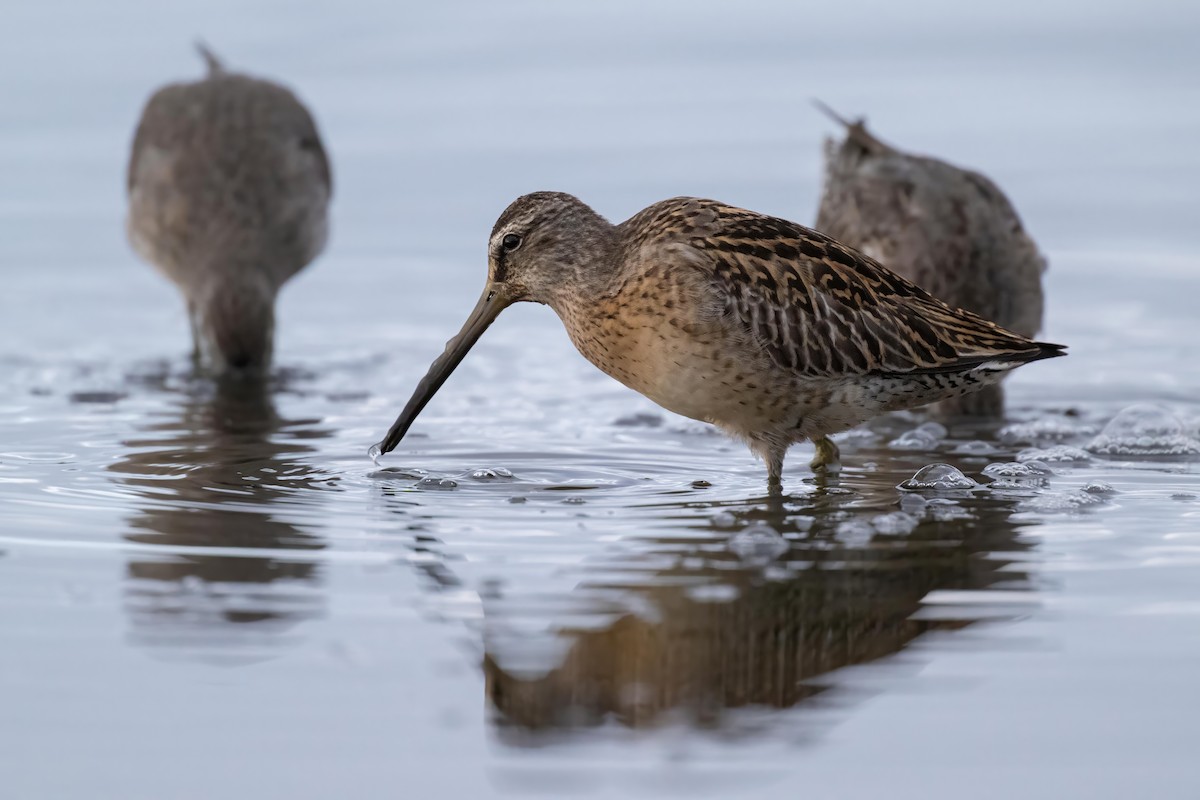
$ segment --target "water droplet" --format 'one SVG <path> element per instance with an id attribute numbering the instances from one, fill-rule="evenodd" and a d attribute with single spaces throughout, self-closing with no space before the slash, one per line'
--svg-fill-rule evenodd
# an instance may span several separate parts
<path id="1" fill-rule="evenodd" d="M 382 455 L 382 443 L 376 443 L 371 446 L 368 451 L 368 455 L 372 460 L 375 466 L 379 467 L 379 460 Z"/>
<path id="2" fill-rule="evenodd" d="M 935 463 L 923 467 L 911 478 L 900 484 L 897 488 L 910 491 L 925 490 L 958 490 L 971 489 L 978 486 L 977 482 L 965 475 L 954 466 L 942 463 Z"/>

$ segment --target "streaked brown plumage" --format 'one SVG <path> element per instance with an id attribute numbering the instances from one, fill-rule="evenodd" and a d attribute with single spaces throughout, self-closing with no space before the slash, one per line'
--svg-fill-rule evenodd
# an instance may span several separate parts
<path id="1" fill-rule="evenodd" d="M 683 197 L 657 203 L 615 227 L 571 195 L 543 191 L 519 198 L 498 218 L 489 243 L 489 278 L 483 295 L 461 331 L 436 360 L 379 448 L 386 453 L 396 446 L 420 411 L 498 314 L 511 303 L 524 300 L 548 304 L 557 312 L 578 350 L 603 371 L 673 412 L 712 423 L 746 441 L 767 463 L 771 484 L 779 484 L 784 454 L 792 443 L 808 438 L 818 444 L 817 466 L 836 460 L 837 451 L 827 437 L 890 410 L 917 406 L 987 385 L 1021 363 L 1061 355 L 1063 347 L 1030 341 L 968 312 L 955 310 L 863 255 L 803 226 L 708 200 Z"/>
<path id="2" fill-rule="evenodd" d="M 1012 205 L 998 187 L 985 176 L 932 158 L 908 154 L 884 143 L 867 131 L 862 121 L 850 123 L 819 103 L 824 112 L 846 127 L 846 137 L 839 142 L 829 138 L 825 146 L 825 179 L 815 228 L 868 255 L 952 305 L 972 311 L 1024 337 L 1035 337 L 1042 325 L 1043 301 L 1041 279 L 1047 263 L 1026 231 Z M 1003 409 L 1003 391 L 998 382 L 974 393 L 942 401 L 936 408 L 941 415 L 1001 416 Z"/>
<path id="3" fill-rule="evenodd" d="M 226 71 L 211 53 L 200 47 L 210 72 L 199 82 L 171 84 L 156 91 L 146 104 L 133 141 L 128 171 L 128 235 L 135 250 L 177 285 L 187 301 L 198 365 L 212 372 L 260 372 L 269 366 L 273 349 L 274 301 L 281 286 L 320 253 L 327 237 L 327 207 L 332 189 L 329 163 L 311 115 L 289 90 L 274 83 Z"/>

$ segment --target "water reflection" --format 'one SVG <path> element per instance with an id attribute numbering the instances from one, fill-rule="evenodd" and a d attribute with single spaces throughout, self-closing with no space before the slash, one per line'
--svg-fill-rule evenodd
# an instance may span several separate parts
<path id="1" fill-rule="evenodd" d="M 514 744 L 541 743 L 543 737 L 614 721 L 634 729 L 682 719 L 692 726 L 736 733 L 756 716 L 738 710 L 792 708 L 839 682 L 833 670 L 894 655 L 927 630 L 958 628 L 996 613 L 979 602 L 942 606 L 935 615 L 922 603 L 932 591 L 1023 588 L 1028 576 L 1011 568 L 1011 555 L 1028 547 L 1018 539 L 1011 501 L 990 498 L 898 510 L 892 475 L 874 479 L 861 473 L 851 477 L 855 493 L 832 485 L 793 501 L 763 499 L 729 507 L 715 515 L 724 531 L 696 519 L 640 536 L 626 553 L 589 566 L 570 598 L 557 598 L 569 621 L 539 632 L 557 640 L 559 647 L 548 665 L 526 656 L 548 651 L 537 635 L 512 634 L 512 618 L 519 615 L 503 597 L 484 597 L 487 692 L 503 739 Z M 735 529 L 755 532 L 760 546 L 729 547 Z M 781 546 L 770 548 L 773 533 Z"/>
<path id="2" fill-rule="evenodd" d="M 325 542 L 294 522 L 320 494 L 311 490 L 336 488 L 338 478 L 315 471 L 299 458 L 314 449 L 304 442 L 329 435 L 310 420 L 284 420 L 276 412 L 268 389 L 257 383 L 218 385 L 206 383 L 190 386 L 165 416 L 143 427 L 138 438 L 124 443 L 129 455 L 109 467 L 138 498 L 127 541 L 164 548 L 161 556 L 142 549 L 127 564 L 126 606 L 133 642 L 190 658 L 243 661 L 270 656 L 290 640 L 298 623 L 323 613 L 325 600 L 320 588 L 320 569 L 313 559 L 287 552 L 322 550 Z"/>

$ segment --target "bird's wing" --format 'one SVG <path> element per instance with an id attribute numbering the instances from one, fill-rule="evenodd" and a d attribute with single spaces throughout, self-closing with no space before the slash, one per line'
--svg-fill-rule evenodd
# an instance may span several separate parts
<path id="1" fill-rule="evenodd" d="M 1020 363 L 1063 354 L 1060 346 L 1031 341 L 968 312 L 951 307 L 862 254 L 806 227 L 704 199 L 678 198 L 648 208 L 631 228 L 639 231 L 642 242 L 661 242 L 662 256 L 677 262 L 671 267 L 698 270 L 717 300 L 724 323 L 744 329 L 779 366 L 806 376 L 823 377 L 870 374 L 905 374 L 961 371 L 990 362 Z"/>

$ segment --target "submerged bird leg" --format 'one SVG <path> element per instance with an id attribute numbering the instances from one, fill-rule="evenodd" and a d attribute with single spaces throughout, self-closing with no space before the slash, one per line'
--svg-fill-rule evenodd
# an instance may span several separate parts
<path id="1" fill-rule="evenodd" d="M 809 466 L 816 472 L 821 471 L 831 473 L 839 472 L 841 468 L 839 447 L 825 435 L 812 440 L 815 447 L 815 454 Z"/>
<path id="2" fill-rule="evenodd" d="M 770 494 L 779 494 L 782 490 L 782 469 L 787 447 L 776 443 L 761 441 L 756 441 L 751 444 L 752 449 L 761 457 L 767 466 L 768 474 L 768 489 Z"/>

